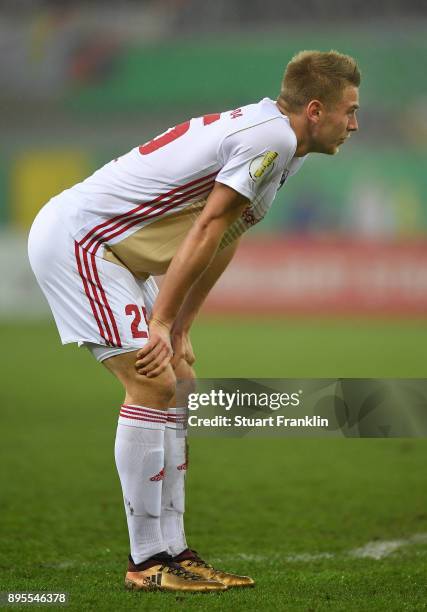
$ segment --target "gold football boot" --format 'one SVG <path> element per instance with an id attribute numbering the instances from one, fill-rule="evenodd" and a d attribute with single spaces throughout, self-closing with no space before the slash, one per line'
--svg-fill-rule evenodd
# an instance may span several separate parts
<path id="1" fill-rule="evenodd" d="M 242 576 L 222 571 L 216 569 L 199 557 L 196 551 L 190 549 L 186 549 L 181 553 L 173 558 L 176 563 L 186 570 L 201 577 L 206 580 L 214 580 L 220 582 L 229 588 L 234 587 L 252 587 L 255 583 L 253 579 L 248 576 Z"/>
<path id="2" fill-rule="evenodd" d="M 125 587 L 130 590 L 161 591 L 211 592 L 218 592 L 227 590 L 227 587 L 221 582 L 216 581 L 212 579 L 206 579 L 187 570 L 174 562 L 172 557 L 165 553 L 160 553 L 152 557 L 148 561 L 138 564 L 134 564 L 130 556 L 129 561 L 128 570 L 125 577 Z"/>

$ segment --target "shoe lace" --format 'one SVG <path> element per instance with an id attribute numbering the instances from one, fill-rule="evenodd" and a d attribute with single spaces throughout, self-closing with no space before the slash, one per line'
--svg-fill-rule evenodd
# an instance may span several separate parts
<path id="1" fill-rule="evenodd" d="M 160 571 L 164 570 L 168 573 L 170 573 L 180 577 L 186 580 L 201 580 L 200 576 L 197 575 L 185 569 L 178 564 L 173 562 L 168 562 L 170 563 L 165 564 L 160 567 Z"/>
<path id="2" fill-rule="evenodd" d="M 191 560 L 189 564 L 188 563 L 188 567 L 191 567 L 193 564 L 197 567 L 203 567 L 207 569 L 211 569 L 214 570 L 213 566 L 204 561 L 198 554 L 196 550 L 190 549 L 193 554 L 195 558 Z"/>

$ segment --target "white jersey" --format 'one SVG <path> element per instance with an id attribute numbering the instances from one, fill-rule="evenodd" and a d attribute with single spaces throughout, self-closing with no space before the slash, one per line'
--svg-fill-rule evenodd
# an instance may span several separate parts
<path id="1" fill-rule="evenodd" d="M 247 197 L 250 202 L 240 218 L 223 235 L 222 246 L 233 240 L 266 214 L 280 185 L 301 166 L 303 159 L 294 158 L 297 142 L 287 117 L 281 114 L 272 100 L 266 98 L 259 102 L 235 110 L 192 119 L 173 128 L 156 138 L 109 163 L 85 180 L 52 199 L 39 213 L 33 224 L 29 239 L 29 255 L 32 267 L 52 309 L 63 342 L 73 342 L 106 347 L 110 350 L 133 350 L 144 345 L 149 336 L 147 321 L 156 293 L 155 283 L 150 276 L 165 273 L 176 251 L 205 205 L 215 181 L 225 184 Z M 99 358 L 111 356 L 102 349 Z"/>
<path id="2" fill-rule="evenodd" d="M 271 205 L 281 182 L 297 171 L 303 162 L 303 158 L 294 158 L 297 142 L 287 117 L 280 112 L 272 100 L 265 98 L 259 102 L 231 111 L 194 118 L 174 127 L 147 143 L 108 163 L 85 180 L 62 193 L 60 210 L 64 223 L 80 247 L 97 255 L 105 256 L 105 248 L 114 262 L 115 255 L 137 276 L 164 273 L 183 236 L 204 205 L 215 181 L 228 185 L 249 199 L 251 204 L 227 232 L 222 242 L 229 242 L 264 217 Z M 155 225 L 150 232 L 140 232 L 151 225 Z M 145 255 L 144 244 L 151 251 Z"/>

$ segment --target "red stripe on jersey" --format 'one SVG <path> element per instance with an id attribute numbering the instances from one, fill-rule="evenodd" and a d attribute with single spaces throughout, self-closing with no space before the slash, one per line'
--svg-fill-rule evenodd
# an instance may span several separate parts
<path id="1" fill-rule="evenodd" d="M 176 194 L 167 201 L 162 203 L 161 208 L 158 204 L 129 217 L 124 218 L 112 226 L 107 228 L 91 239 L 89 243 L 85 248 L 90 249 L 97 242 L 94 253 L 98 250 L 99 246 L 107 240 L 111 239 L 143 221 L 147 219 L 151 219 L 163 214 L 178 205 L 184 202 L 190 197 L 200 196 L 210 191 L 215 182 L 211 179 L 190 190 L 182 194 Z"/>
<path id="2" fill-rule="evenodd" d="M 165 198 L 171 197 L 176 195 L 179 196 L 180 191 L 201 183 L 216 176 L 217 172 L 213 173 L 177 187 L 167 192 L 156 197 L 155 199 L 145 203 L 142 203 L 133 209 L 124 213 L 117 215 L 111 219 L 108 219 L 90 230 L 79 242 L 79 246 L 83 246 L 94 234 L 110 225 L 136 214 L 141 211 L 144 207 L 153 205 L 159 203 L 159 206 Z M 90 248 L 89 244 L 86 248 Z"/>
<path id="3" fill-rule="evenodd" d="M 178 195 L 168 203 L 166 203 L 162 209 L 152 215 L 151 213 L 159 207 L 154 207 L 142 213 L 126 225 L 122 225 L 122 223 L 127 221 L 127 219 L 120 223 L 116 224 L 117 230 L 111 234 L 109 233 L 114 228 L 107 229 L 103 233 L 108 234 L 98 239 L 96 245 L 93 250 L 95 254 L 99 248 L 106 240 L 110 240 L 115 237 L 123 233 L 129 229 L 145 220 L 154 218 L 167 212 L 185 201 L 191 195 L 192 197 L 206 195 L 210 192 L 214 184 L 214 180 L 206 184 L 201 186 L 186 193 L 178 198 Z M 93 238 L 88 247 L 89 249 L 94 239 Z"/>

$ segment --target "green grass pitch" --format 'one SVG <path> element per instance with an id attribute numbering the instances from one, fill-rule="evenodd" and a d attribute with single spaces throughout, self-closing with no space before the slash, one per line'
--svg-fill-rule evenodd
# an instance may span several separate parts
<path id="1" fill-rule="evenodd" d="M 220 438 L 195 438 L 190 443 L 186 528 L 190 545 L 219 567 L 252 575 L 257 580 L 257 588 L 209 595 L 144 594 L 124 591 L 123 581 L 128 545 L 121 494 L 113 460 L 113 444 L 121 391 L 116 381 L 83 350 L 60 346 L 53 324 L 1 324 L 2 345 L 1 394 L 2 416 L 0 522 L 0 590 L 69 592 L 69 610 L 209 610 L 394 611 L 427 609 L 427 495 L 426 490 L 427 440 Z M 193 334 L 199 377 L 427 377 L 427 322 L 264 320 L 215 319 L 199 322 Z M 380 546 L 383 541 L 396 543 L 395 551 L 382 559 L 356 558 L 350 553 L 370 542 Z"/>

